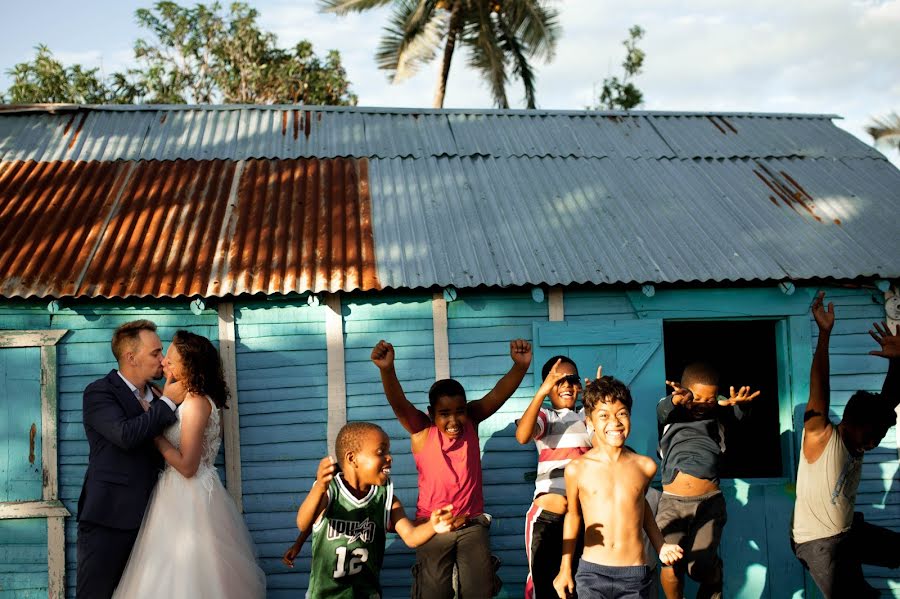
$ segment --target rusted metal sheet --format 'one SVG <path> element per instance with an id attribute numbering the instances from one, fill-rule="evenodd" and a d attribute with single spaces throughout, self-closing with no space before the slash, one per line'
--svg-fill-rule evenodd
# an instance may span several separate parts
<path id="1" fill-rule="evenodd" d="M 58 162 L 17 162 L 0 164 L 0 295 L 7 297 L 64 297 L 191 296 L 216 297 L 242 294 L 377 289 L 368 182 L 368 165 L 366 159 L 325 159 L 222 161 Z"/>

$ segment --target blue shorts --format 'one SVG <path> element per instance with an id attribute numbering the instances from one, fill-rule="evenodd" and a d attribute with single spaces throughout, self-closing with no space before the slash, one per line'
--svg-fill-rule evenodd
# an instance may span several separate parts
<path id="1" fill-rule="evenodd" d="M 579 563 L 575 579 L 576 592 L 579 599 L 649 599 L 652 580 L 652 569 L 648 566 L 626 566 L 620 567 L 599 565 L 582 559 Z"/>

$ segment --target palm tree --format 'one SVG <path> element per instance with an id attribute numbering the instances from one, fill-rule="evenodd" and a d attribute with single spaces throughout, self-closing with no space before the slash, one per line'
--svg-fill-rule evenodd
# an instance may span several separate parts
<path id="1" fill-rule="evenodd" d="M 866 127 L 866 131 L 872 136 L 875 143 L 881 142 L 900 150 L 900 114 L 894 112 L 887 116 L 880 119 L 874 119 L 872 124 Z"/>
<path id="2" fill-rule="evenodd" d="M 483 75 L 490 87 L 495 104 L 501 108 L 509 108 L 505 87 L 511 73 L 523 82 L 527 107 L 535 108 L 535 75 L 529 60 L 534 59 L 552 60 L 559 32 L 558 11 L 548 6 L 548 0 L 319 0 L 323 10 L 340 14 L 359 12 L 393 3 L 393 11 L 375 55 L 379 68 L 387 70 L 392 83 L 399 82 L 413 74 L 418 68 L 434 59 L 439 48 L 443 46 L 442 62 L 434 102 L 435 109 L 443 107 L 447 81 L 454 52 L 458 44 L 470 51 L 469 64 Z"/>

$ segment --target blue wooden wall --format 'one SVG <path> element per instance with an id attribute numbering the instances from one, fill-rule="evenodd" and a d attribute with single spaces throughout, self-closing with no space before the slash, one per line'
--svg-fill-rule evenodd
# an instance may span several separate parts
<path id="1" fill-rule="evenodd" d="M 269 597 L 301 597 L 308 581 L 309 548 L 308 544 L 292 572 L 280 564 L 280 556 L 295 538 L 294 513 L 314 480 L 317 460 L 334 450 L 326 447 L 327 383 L 324 306 L 311 307 L 300 301 L 246 300 L 235 305 L 244 513 L 268 577 Z M 411 516 L 416 508 L 416 477 L 407 435 L 396 423 L 382 392 L 378 371 L 369 360 L 370 348 L 382 337 L 396 345 L 398 374 L 411 401 L 424 409 L 435 372 L 430 293 L 351 294 L 342 298 L 348 419 L 377 421 L 391 435 L 396 491 Z M 80 413 L 83 387 L 115 366 L 109 347 L 110 334 L 119 323 L 139 317 L 157 321 L 165 344 L 177 328 L 187 327 L 216 340 L 216 314 L 211 310 L 194 316 L 183 302 L 149 302 L 137 304 L 112 301 L 72 306 L 52 315 L 34 301 L 0 304 L 0 329 L 68 328 L 72 331 L 59 343 L 59 454 L 61 499 L 74 515 L 88 453 Z M 737 597 L 781 597 L 793 595 L 809 584 L 787 546 L 795 469 L 786 478 L 765 482 L 727 481 L 722 485 L 728 500 L 729 518 L 722 549 L 726 564 L 726 594 Z M 534 301 L 527 290 L 460 291 L 458 300 L 447 305 L 451 376 L 460 380 L 473 400 L 484 395 L 509 368 L 508 341 L 519 336 L 530 340 L 533 322 L 547 322 L 548 303 Z M 532 374 L 501 411 L 480 426 L 487 511 L 493 515 L 492 549 L 503 561 L 504 596 L 521 596 L 526 571 L 523 543 L 523 517 L 531 498 L 536 456 L 533 446 L 518 446 L 513 437 L 514 419 L 521 413 L 534 391 Z M 855 389 L 879 390 L 887 367 L 886 360 L 866 355 L 875 345 L 866 331 L 885 314 L 876 294 L 865 290 L 831 289 L 828 297 L 835 302 L 839 320 L 832 338 L 833 417 L 837 420 L 847 399 Z M 871 521 L 900 530 L 900 499 L 893 429 L 879 448 L 867 455 L 857 504 Z M 650 312 L 622 291 L 566 290 L 565 299 L 566 321 L 604 321 L 656 317 L 678 307 L 659 304 Z M 397 538 L 390 538 L 383 576 L 386 597 L 408 597 L 409 569 L 415 555 Z M 805 340 L 792 362 L 781 364 L 802 390 L 815 340 L 815 324 L 807 317 L 793 319 L 793 338 Z M 0 550 L 0 586 L 45 569 L 45 553 L 27 558 Z M 900 580 L 896 572 L 868 569 L 869 580 L 888 595 L 900 596 Z M 75 521 L 67 521 L 67 595 L 74 595 Z M 781 399 L 795 418 L 785 417 L 787 429 L 797 432 L 806 398 L 802 392 Z M 721 316 L 707 307 L 687 315 L 696 318 Z M 35 547 L 46 541 L 28 535 Z M 716 305 L 712 294 L 706 306 Z"/>

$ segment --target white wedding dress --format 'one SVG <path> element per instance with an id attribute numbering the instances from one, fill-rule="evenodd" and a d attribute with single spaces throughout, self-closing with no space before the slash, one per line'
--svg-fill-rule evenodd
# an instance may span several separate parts
<path id="1" fill-rule="evenodd" d="M 194 477 L 186 478 L 170 465 L 166 466 L 153 492 L 128 563 L 114 595 L 114 599 L 135 599 L 165 597 L 169 599 L 227 598 L 252 599 L 265 597 L 266 577 L 256 562 L 254 546 L 246 526 L 233 501 L 222 485 L 214 464 L 219 447 L 220 411 L 208 397 L 212 410 L 204 432 L 200 466 Z M 164 432 L 166 439 L 176 447 L 181 447 L 181 414 L 179 409 L 176 422 Z"/>

